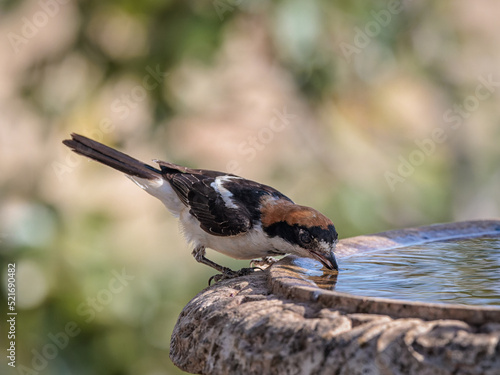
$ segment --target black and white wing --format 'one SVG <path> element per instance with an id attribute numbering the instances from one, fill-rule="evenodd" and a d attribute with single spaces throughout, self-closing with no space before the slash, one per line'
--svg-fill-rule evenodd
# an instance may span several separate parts
<path id="1" fill-rule="evenodd" d="M 279 198 L 287 198 L 278 191 L 271 187 L 233 175 L 216 171 L 192 169 L 161 161 L 156 161 L 160 166 L 162 174 L 172 187 L 182 202 L 190 209 L 190 213 L 200 222 L 200 227 L 208 233 L 220 236 L 232 236 L 248 232 L 260 217 L 260 200 L 263 195 L 270 195 Z"/>

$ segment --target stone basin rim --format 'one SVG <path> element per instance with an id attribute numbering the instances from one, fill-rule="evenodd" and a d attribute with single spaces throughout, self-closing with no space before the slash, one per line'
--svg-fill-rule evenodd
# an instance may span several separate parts
<path id="1" fill-rule="evenodd" d="M 363 313 L 388 315 L 395 318 L 407 318 L 412 317 L 426 320 L 451 319 L 464 321 L 471 324 L 500 323 L 500 307 L 492 306 L 481 306 L 400 300 L 396 299 L 355 295 L 348 293 L 322 289 L 312 281 L 304 278 L 300 273 L 292 271 L 294 257 L 288 256 L 279 261 L 270 268 L 268 274 L 268 284 L 272 292 L 291 299 L 319 304 L 324 307 L 337 309 L 350 313 Z M 355 253 L 410 246 L 424 243 L 460 239 L 477 238 L 487 236 L 500 237 L 500 220 L 474 220 L 470 221 L 440 224 L 389 231 L 379 233 L 348 238 L 339 241 L 337 253 L 340 258 L 351 255 Z"/>

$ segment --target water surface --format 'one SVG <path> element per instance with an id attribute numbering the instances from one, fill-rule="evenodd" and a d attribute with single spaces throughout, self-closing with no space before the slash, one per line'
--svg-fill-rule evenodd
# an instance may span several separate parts
<path id="1" fill-rule="evenodd" d="M 419 245 L 383 250 L 377 250 L 352 255 L 339 259 L 340 268 L 334 290 L 362 296 L 390 298 L 413 301 L 479 305 L 500 305 L 500 237 L 495 237 L 435 242 Z"/>

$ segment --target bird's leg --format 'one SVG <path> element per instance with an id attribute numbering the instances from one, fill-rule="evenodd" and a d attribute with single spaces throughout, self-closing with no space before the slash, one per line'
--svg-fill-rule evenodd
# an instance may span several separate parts
<path id="1" fill-rule="evenodd" d="M 198 246 L 193 250 L 192 254 L 196 260 L 197 261 L 213 268 L 219 272 L 230 275 L 236 273 L 230 269 L 226 267 L 224 267 L 210 260 L 205 257 L 205 247 L 203 246 Z"/>
<path id="2" fill-rule="evenodd" d="M 192 254 L 197 261 L 204 264 L 210 266 L 222 274 L 213 275 L 209 280 L 209 286 L 212 280 L 216 282 L 223 280 L 247 275 L 254 272 L 254 268 L 243 268 L 238 271 L 234 271 L 229 268 L 220 265 L 210 260 L 205 257 L 205 246 L 198 246 L 193 250 Z"/>

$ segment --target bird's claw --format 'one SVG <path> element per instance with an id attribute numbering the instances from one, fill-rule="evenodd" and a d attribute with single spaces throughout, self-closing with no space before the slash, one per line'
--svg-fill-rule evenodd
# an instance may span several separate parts
<path id="1" fill-rule="evenodd" d="M 278 261 L 279 260 L 270 256 L 266 256 L 261 259 L 252 259 L 250 262 L 250 266 L 255 266 L 259 268 L 263 267 L 266 268 Z"/>
<path id="2" fill-rule="evenodd" d="M 257 267 L 251 267 L 249 268 L 243 268 L 237 271 L 233 271 L 229 269 L 225 270 L 223 273 L 217 274 L 209 278 L 208 285 L 210 286 L 213 280 L 216 283 L 223 280 L 226 280 L 242 276 L 246 276 L 251 274 L 257 270 L 257 269 L 261 270 Z"/>

